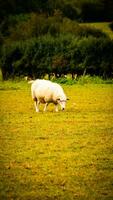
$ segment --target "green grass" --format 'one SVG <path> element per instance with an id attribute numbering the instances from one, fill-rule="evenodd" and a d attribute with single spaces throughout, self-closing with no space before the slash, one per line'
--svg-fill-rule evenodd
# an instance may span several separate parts
<path id="1" fill-rule="evenodd" d="M 50 105 L 46 113 L 42 112 L 43 106 L 41 106 L 41 113 L 35 113 L 34 106 L 31 98 L 30 89 L 30 85 L 24 82 L 0 82 L 0 120 L 1 124 L 0 143 L 0 199 L 5 200 L 15 199 L 22 200 L 52 200 L 56 199 L 61 200 L 86 200 L 113 200 L 113 85 L 107 84 L 91 84 L 81 85 L 77 84 L 69 86 L 70 85 L 63 85 L 65 91 L 70 100 L 67 104 L 66 110 L 63 112 L 54 113 L 54 105 Z"/>
<path id="2" fill-rule="evenodd" d="M 72 79 L 69 73 L 66 78 L 64 76 L 64 78 L 62 77 L 57 79 L 53 79 L 53 81 L 58 83 L 61 84 L 71 85 L 76 84 L 82 85 L 89 84 L 113 84 L 113 79 L 105 79 L 107 80 L 100 78 L 102 77 L 96 76 L 89 76 L 91 75 L 80 76 L 75 79 Z"/>
<path id="3" fill-rule="evenodd" d="M 110 29 L 109 24 L 111 23 L 107 22 L 97 22 L 93 23 L 84 23 L 86 24 L 82 23 L 80 24 L 83 25 L 81 24 L 86 25 L 99 29 L 104 32 L 108 34 L 111 39 L 113 39 L 113 31 Z"/>

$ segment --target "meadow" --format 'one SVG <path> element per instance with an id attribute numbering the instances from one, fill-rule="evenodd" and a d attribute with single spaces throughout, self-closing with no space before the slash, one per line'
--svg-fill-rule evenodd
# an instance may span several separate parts
<path id="1" fill-rule="evenodd" d="M 111 24 L 108 22 L 92 22 L 94 23 L 90 22 L 92 23 L 85 23 L 85 25 L 98 29 L 104 32 L 112 39 L 113 39 L 113 32 L 110 28 L 109 25 Z M 81 25 L 84 25 L 84 23 L 81 23 Z"/>
<path id="2" fill-rule="evenodd" d="M 66 109 L 64 112 L 60 111 L 56 113 L 53 105 L 49 105 L 47 112 L 43 112 L 43 108 L 42 104 L 40 113 L 36 113 L 34 107 L 31 97 L 30 86 L 26 81 L 0 81 L 0 123 L 1 127 L 0 136 L 0 200 L 7 200 L 57 200 L 113 200 L 113 84 L 84 84 L 62 85 L 67 95 L 70 99 L 67 103 Z"/>

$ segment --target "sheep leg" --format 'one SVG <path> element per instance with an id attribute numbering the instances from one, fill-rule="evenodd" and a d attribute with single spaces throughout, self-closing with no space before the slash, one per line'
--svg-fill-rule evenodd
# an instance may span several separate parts
<path id="1" fill-rule="evenodd" d="M 58 105 L 56 103 L 55 107 L 55 111 L 58 112 Z"/>
<path id="2" fill-rule="evenodd" d="M 47 102 L 44 107 L 44 113 L 46 111 L 48 104 Z"/>
<path id="3" fill-rule="evenodd" d="M 34 101 L 34 104 L 36 112 L 39 112 L 39 106 L 38 106 L 40 102 L 39 101 L 38 102 L 36 98 Z"/>

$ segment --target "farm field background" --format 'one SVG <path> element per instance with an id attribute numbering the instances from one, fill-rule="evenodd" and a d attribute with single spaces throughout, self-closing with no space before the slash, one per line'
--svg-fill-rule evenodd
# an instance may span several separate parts
<path id="1" fill-rule="evenodd" d="M 92 23 L 83 23 L 79 24 L 82 26 L 86 25 L 90 27 L 92 27 L 100 30 L 104 32 L 112 39 L 113 39 L 113 32 L 110 28 L 109 25 L 111 24 L 108 22 L 94 22 L 96 23 L 92 22 L 94 23 L 90 22 Z"/>
<path id="2" fill-rule="evenodd" d="M 0 141 L 0 199 L 6 199 L 36 200 L 48 199 L 52 200 L 56 199 L 63 200 L 71 200 L 75 199 L 80 200 L 84 199 L 97 200 L 113 200 L 113 84 L 89 84 L 83 85 L 75 84 L 70 86 L 68 85 L 62 85 L 67 95 L 70 99 L 67 103 L 66 110 L 55 113 L 53 105 L 49 105 L 47 112 L 43 112 L 43 106 L 41 106 L 41 112 L 36 114 L 31 97 L 30 86 L 25 82 L 15 82 L 8 81 L 4 82 L 0 82 L 0 122 L 1 126 Z"/>

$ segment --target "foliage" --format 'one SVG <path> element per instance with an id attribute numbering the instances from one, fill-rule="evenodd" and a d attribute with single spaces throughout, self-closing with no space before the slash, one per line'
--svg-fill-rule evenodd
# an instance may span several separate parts
<path id="1" fill-rule="evenodd" d="M 61 13 L 62 11 L 63 16 L 67 17 L 73 20 L 77 19 L 83 21 L 109 21 L 113 19 L 113 1 L 111 0 L 107 1 L 109 0 L 78 0 L 80 1 L 74 0 L 53 0 L 42 0 L 44 1 L 38 0 L 27 0 L 27 3 L 23 1 L 15 0 L 7 0 L 3 2 L 4 1 L 0 0 L 0 4 L 1 8 L 0 16 L 1 22 L 6 16 L 7 18 L 10 14 L 14 15 L 22 13 L 31 13 L 33 12 L 43 14 L 41 13 L 45 13 L 52 16 L 55 10 L 60 10 Z"/>
<path id="2" fill-rule="evenodd" d="M 16 41 L 21 41 L 30 39 L 36 37 L 49 34 L 56 37 L 57 36 L 61 34 L 65 34 L 70 33 L 76 36 L 75 37 L 79 36 L 82 37 L 94 36 L 95 37 L 107 37 L 107 35 L 105 33 L 98 29 L 90 27 L 91 26 L 82 26 L 75 22 L 67 18 L 63 18 L 62 14 L 57 10 L 53 13 L 55 14 L 51 17 L 51 16 L 48 17 L 44 14 L 40 14 L 32 13 L 28 15 L 22 16 L 24 15 L 21 15 L 15 18 L 13 17 L 11 17 L 2 25 L 1 30 L 4 34 L 4 41 L 6 43 L 10 43 Z M 4 29 L 6 30 L 8 30 L 4 33 Z"/>
<path id="3" fill-rule="evenodd" d="M 77 79 L 76 83 L 79 84 L 83 85 L 86 84 L 109 84 L 107 83 L 112 84 L 113 84 L 113 79 L 106 79 L 108 80 L 102 79 L 102 78 L 98 76 L 93 76 L 88 75 L 84 76 L 81 76 Z"/>
<path id="4" fill-rule="evenodd" d="M 94 37 L 75 37 L 71 34 L 61 35 L 57 37 L 52 37 L 51 35 L 47 35 L 39 38 L 34 38 L 30 40 L 26 40 L 25 42 L 17 42 L 10 44 L 10 43 L 3 46 L 2 53 L 1 63 L 3 76 L 3 79 L 7 79 L 9 77 L 13 77 L 23 75 L 29 75 L 35 78 L 40 77 L 40 78 L 45 76 L 45 74 L 51 75 L 52 72 L 56 75 L 54 76 L 71 73 L 73 78 L 75 73 L 76 74 L 80 75 L 84 74 L 97 75 L 102 76 L 105 78 L 112 77 L 113 69 L 113 41 L 108 38 L 102 37 L 98 38 Z"/>
<path id="5" fill-rule="evenodd" d="M 55 0 L 53 3 L 53 0 L 28 0 L 26 5 L 25 1 L 11 0 L 7 0 L 3 2 L 0 0 L 1 11 L 0 16 L 0 66 L 2 70 L 3 79 L 7 79 L 11 77 L 29 75 L 33 77 L 43 77 L 47 73 L 50 79 L 52 73 L 60 77 L 64 74 L 71 73 L 74 79 L 75 74 L 82 75 L 88 74 L 93 75 L 99 75 L 105 77 L 112 77 L 113 68 L 112 55 L 113 42 L 108 37 L 106 29 L 106 33 L 90 26 L 76 23 L 79 21 L 96 21 L 111 20 L 113 16 L 112 10 L 113 6 L 112 0 L 106 1 L 108 0 L 80 0 L 79 2 L 76 0 Z"/>
<path id="6" fill-rule="evenodd" d="M 75 84 L 79 85 L 92 84 L 113 84 L 113 79 L 106 79 L 106 80 L 101 77 L 97 76 L 83 75 L 76 77 L 76 79 L 72 79 L 68 73 L 68 76 L 65 77 L 55 78 L 51 80 L 60 84 L 71 85 L 75 85 Z"/>

